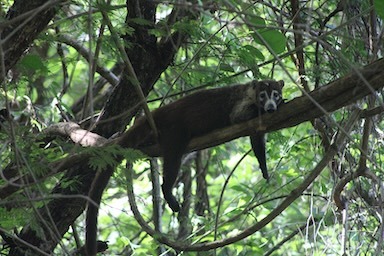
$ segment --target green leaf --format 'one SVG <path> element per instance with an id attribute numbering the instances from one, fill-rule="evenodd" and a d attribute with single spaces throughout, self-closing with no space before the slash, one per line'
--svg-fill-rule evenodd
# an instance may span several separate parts
<path id="1" fill-rule="evenodd" d="M 181 32 L 186 33 L 192 36 L 196 36 L 197 30 L 199 27 L 197 23 L 193 21 L 189 20 L 182 20 L 175 23 L 172 28 L 173 30 Z"/>
<path id="2" fill-rule="evenodd" d="M 261 51 L 254 47 L 250 45 L 247 45 L 243 47 L 249 52 L 251 56 L 254 56 L 258 58 L 259 59 L 264 61 L 265 59 L 265 58 Z"/>
<path id="3" fill-rule="evenodd" d="M 32 54 L 28 54 L 30 55 L 26 55 L 20 62 L 20 64 L 23 68 L 28 69 L 34 71 L 38 71 L 47 72 L 48 70 L 44 63 L 38 55 Z"/>
<path id="4" fill-rule="evenodd" d="M 239 56 L 239 61 L 245 65 L 252 68 L 253 67 L 257 66 L 257 62 L 255 60 L 245 48 L 242 48 L 237 51 L 238 58 Z"/>
<path id="5" fill-rule="evenodd" d="M 249 187 L 248 189 L 246 186 L 245 186 L 241 184 L 236 185 L 232 186 L 231 185 L 231 189 L 235 190 L 235 191 L 244 193 L 245 195 L 249 195 L 250 193 Z"/>
<path id="6" fill-rule="evenodd" d="M 384 20 L 384 0 L 374 0 L 374 7 L 376 12 L 380 18 Z"/>
<path id="7" fill-rule="evenodd" d="M 286 50 L 285 49 L 286 45 L 286 40 L 285 36 L 280 32 L 281 31 L 268 29 L 264 29 L 254 33 L 252 35 L 256 43 L 263 45 L 267 45 L 277 54 L 281 53 Z"/>
<path id="8" fill-rule="evenodd" d="M 129 21 L 134 23 L 138 25 L 148 26 L 152 26 L 153 24 L 153 23 L 146 19 L 140 18 L 132 18 L 130 19 L 129 20 Z"/>
<path id="9" fill-rule="evenodd" d="M 234 70 L 232 66 L 228 64 L 224 63 L 221 63 L 220 66 L 220 70 L 226 71 L 229 72 L 234 72 Z"/>
<path id="10" fill-rule="evenodd" d="M 266 24 L 265 20 L 261 17 L 257 16 L 252 16 L 247 19 L 250 24 L 256 27 L 265 26 Z"/>
<path id="11" fill-rule="evenodd" d="M 110 145 L 106 147 L 102 147 L 88 148 L 83 151 L 87 151 L 93 155 L 89 160 L 90 167 L 96 170 L 101 171 L 106 169 L 106 168 L 115 166 L 120 162 L 115 160 L 117 160 L 117 156 L 123 156 L 127 161 L 132 162 L 144 157 L 144 156 L 140 151 L 132 149 L 126 149 L 122 148 L 118 145 Z"/>
<path id="12" fill-rule="evenodd" d="M 162 29 L 150 29 L 149 28 L 148 33 L 157 37 L 165 36 L 169 34 L 168 33 L 166 30 Z"/>
<path id="13" fill-rule="evenodd" d="M 263 60 L 265 59 L 264 55 L 257 49 L 254 47 L 250 45 L 247 45 L 242 47 L 237 50 L 237 54 L 241 63 L 253 70 L 258 70 L 258 59 Z"/>
<path id="14" fill-rule="evenodd" d="M 4 208 L 0 208 L 1 223 L 1 227 L 6 230 L 11 230 L 14 228 L 18 227 L 27 223 L 26 218 L 26 210 L 22 209 L 15 208 L 8 210 Z"/>

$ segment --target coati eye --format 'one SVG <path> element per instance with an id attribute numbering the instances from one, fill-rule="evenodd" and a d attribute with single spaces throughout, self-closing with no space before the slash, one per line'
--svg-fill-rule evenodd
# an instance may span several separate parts
<path id="1" fill-rule="evenodd" d="M 273 90 L 271 95 L 273 100 L 275 101 L 279 101 L 280 99 L 280 94 L 275 90 Z"/>
<path id="2" fill-rule="evenodd" d="M 260 102 L 264 101 L 267 97 L 267 93 L 264 91 L 263 91 L 259 93 L 259 100 Z"/>

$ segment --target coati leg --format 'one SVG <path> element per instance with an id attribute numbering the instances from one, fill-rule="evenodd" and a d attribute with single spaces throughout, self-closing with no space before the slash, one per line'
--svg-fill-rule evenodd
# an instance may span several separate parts
<path id="1" fill-rule="evenodd" d="M 254 135 L 250 136 L 251 144 L 253 150 L 256 157 L 257 158 L 264 178 L 268 180 L 269 176 L 266 164 L 266 160 L 265 143 L 265 135 L 262 133 L 255 133 Z"/>
<path id="2" fill-rule="evenodd" d="M 186 148 L 188 143 L 187 136 L 183 136 L 176 132 L 169 136 L 173 139 L 163 139 L 164 143 L 165 144 L 161 145 L 163 153 L 163 180 L 162 189 L 164 198 L 173 212 L 178 212 L 180 209 L 180 204 L 172 194 L 172 190 L 175 182 L 178 175 L 181 164 L 181 160 Z"/>

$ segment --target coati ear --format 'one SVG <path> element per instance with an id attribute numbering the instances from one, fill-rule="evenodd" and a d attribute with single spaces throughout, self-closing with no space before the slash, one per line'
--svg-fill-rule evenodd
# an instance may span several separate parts
<path id="1" fill-rule="evenodd" d="M 259 85 L 259 81 L 254 80 L 253 82 L 252 80 L 252 84 L 251 84 L 253 88 L 257 88 Z"/>
<path id="2" fill-rule="evenodd" d="M 285 81 L 281 80 L 279 81 L 278 82 L 278 83 L 281 89 L 282 88 L 284 87 L 284 82 Z"/>

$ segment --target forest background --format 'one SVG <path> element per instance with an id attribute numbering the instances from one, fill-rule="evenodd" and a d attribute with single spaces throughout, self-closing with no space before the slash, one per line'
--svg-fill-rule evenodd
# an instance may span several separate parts
<path id="1" fill-rule="evenodd" d="M 43 0 L 2 0 L 0 7 L 0 142 L 0 251 L 2 255 L 87 255 L 94 255 L 97 251 L 112 255 L 380 255 L 383 251 L 384 218 L 383 199 L 384 155 L 383 90 L 384 82 L 383 37 L 384 0 L 298 1 L 263 0 L 259 1 L 225 0 L 212 1 L 112 0 L 83 1 Z M 174 191 L 183 205 L 179 214 L 171 213 L 160 192 L 161 158 L 151 158 L 108 142 L 123 135 L 136 117 L 198 90 L 270 78 L 284 81 L 285 104 L 277 112 L 194 139 L 189 146 L 191 152 L 185 155 L 181 174 Z M 263 179 L 247 137 L 255 129 L 268 132 L 267 157 L 271 178 L 268 183 Z"/>

